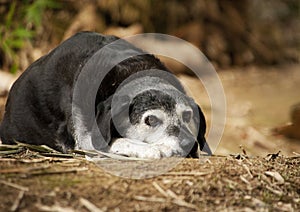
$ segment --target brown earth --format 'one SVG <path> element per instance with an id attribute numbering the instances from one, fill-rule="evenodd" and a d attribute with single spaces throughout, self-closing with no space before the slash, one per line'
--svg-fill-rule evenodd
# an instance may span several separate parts
<path id="1" fill-rule="evenodd" d="M 0 176 L 1 192 L 0 211 L 129 211 L 262 211 L 296 211 L 300 209 L 300 183 L 299 179 L 300 173 L 299 167 L 300 163 L 300 156 L 290 157 L 271 155 L 265 158 L 253 157 L 253 158 L 242 155 L 223 157 L 215 156 L 203 159 L 185 159 L 170 171 L 156 177 L 147 179 L 133 179 L 118 177 L 104 171 L 93 163 L 79 157 L 71 158 L 43 157 L 33 152 L 27 150 L 17 155 L 0 158 Z M 102 165 L 107 164 L 111 165 L 120 163 L 111 159 L 102 160 Z M 173 159 L 163 159 L 161 163 L 170 163 Z M 123 172 L 127 161 L 123 161 Z M 135 163 L 145 163 L 140 160 Z"/>

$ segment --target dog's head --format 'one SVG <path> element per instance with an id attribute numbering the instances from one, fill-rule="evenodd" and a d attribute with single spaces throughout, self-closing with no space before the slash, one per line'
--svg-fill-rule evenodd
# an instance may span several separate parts
<path id="1" fill-rule="evenodd" d="M 199 106 L 189 97 L 183 92 L 177 89 L 163 80 L 155 77 L 143 77 L 122 87 L 122 91 L 116 92 L 115 96 L 110 98 L 106 102 L 99 103 L 98 107 L 97 122 L 101 132 L 106 141 L 113 146 L 115 139 L 120 137 L 130 139 L 136 145 L 143 145 L 146 147 L 158 149 L 161 157 L 166 157 L 177 156 L 184 157 L 188 156 L 193 157 L 198 157 L 199 149 L 211 154 L 210 150 L 206 143 L 205 138 L 206 125 L 204 116 Z M 118 150 L 120 153 L 129 151 Z M 126 145 L 121 148 L 127 148 Z"/>

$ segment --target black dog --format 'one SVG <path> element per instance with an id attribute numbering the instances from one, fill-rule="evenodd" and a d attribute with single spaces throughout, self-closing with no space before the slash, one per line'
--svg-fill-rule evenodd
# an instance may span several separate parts
<path id="1" fill-rule="evenodd" d="M 45 144 L 57 150 L 64 152 L 75 148 L 80 149 L 97 149 L 123 155 L 148 158 L 155 158 L 177 156 L 186 156 L 197 157 L 199 148 L 211 155 L 210 150 L 204 138 L 206 127 L 204 115 L 200 109 L 191 98 L 187 97 L 180 83 L 156 57 L 146 53 L 123 40 L 113 36 L 105 36 L 95 33 L 83 32 L 75 35 L 35 62 L 27 69 L 15 83 L 10 92 L 3 121 L 0 127 L 0 138 L 4 144 L 12 144 L 17 141 L 40 145 Z"/>

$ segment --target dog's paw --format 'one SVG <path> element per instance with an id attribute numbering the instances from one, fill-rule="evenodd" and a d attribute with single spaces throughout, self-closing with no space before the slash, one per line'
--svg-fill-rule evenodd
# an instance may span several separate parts
<path id="1" fill-rule="evenodd" d="M 151 148 L 154 148 L 159 149 L 160 155 L 162 157 L 174 157 L 183 156 L 183 155 L 179 149 L 170 147 L 171 146 L 163 145 L 156 145 Z"/>
<path id="2" fill-rule="evenodd" d="M 158 146 L 153 146 L 149 144 L 145 143 L 141 141 L 138 141 L 125 138 L 119 138 L 114 141 L 110 149 L 110 152 L 116 154 L 132 157 L 145 158 L 154 159 L 158 159 L 164 156 L 165 155 L 162 155 L 160 150 Z"/>

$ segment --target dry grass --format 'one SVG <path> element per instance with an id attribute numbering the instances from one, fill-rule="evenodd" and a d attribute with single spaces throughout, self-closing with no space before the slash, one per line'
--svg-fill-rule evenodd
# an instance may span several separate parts
<path id="1" fill-rule="evenodd" d="M 138 180 L 119 177 L 109 174 L 98 166 L 78 155 L 71 158 L 55 157 L 46 157 L 37 151 L 33 151 L 23 147 L 22 151 L 14 154 L 3 154 L 0 159 L 0 171 L 1 197 L 0 211 L 16 210 L 25 211 L 109 211 L 113 210 L 118 211 L 209 211 L 213 210 L 244 211 L 267 211 L 271 210 L 290 211 L 298 211 L 300 207 L 300 168 L 300 156 L 296 154 L 292 157 L 286 157 L 276 154 L 263 158 L 259 157 L 251 158 L 244 155 L 237 155 L 225 157 L 214 156 L 204 160 L 190 159 L 184 159 L 173 169 L 166 173 L 152 178 Z M 100 166 L 108 165 L 112 167 L 117 167 L 123 164 L 123 171 L 126 170 L 127 162 L 113 159 L 104 159 Z M 174 158 L 161 160 L 161 164 L 170 164 Z M 130 163 L 146 163 L 146 161 L 130 161 Z"/>

